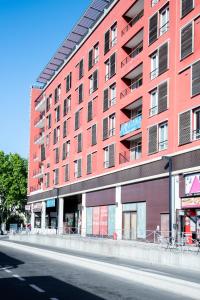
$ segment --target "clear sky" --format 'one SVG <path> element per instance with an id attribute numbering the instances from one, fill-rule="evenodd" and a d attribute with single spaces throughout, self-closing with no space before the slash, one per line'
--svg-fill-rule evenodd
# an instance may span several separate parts
<path id="1" fill-rule="evenodd" d="M 60 44 L 91 2 L 91 0 L 75 0 L 71 1 L 67 0 L 0 0 L 0 102 L 0 149 L 7 153 L 12 152 L 16 152 L 27 158 L 29 149 L 29 112 L 30 100 L 29 98 L 31 86 L 35 81 L 40 72 L 55 52 Z"/>

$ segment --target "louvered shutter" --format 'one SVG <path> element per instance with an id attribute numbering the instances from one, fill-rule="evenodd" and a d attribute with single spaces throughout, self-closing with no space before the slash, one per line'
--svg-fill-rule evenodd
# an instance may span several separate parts
<path id="1" fill-rule="evenodd" d="M 70 79 L 69 75 L 67 75 L 66 80 L 66 91 L 67 93 L 70 89 Z"/>
<path id="2" fill-rule="evenodd" d="M 67 135 L 67 121 L 64 121 L 63 126 L 63 137 L 64 139 Z"/>
<path id="3" fill-rule="evenodd" d="M 158 14 L 156 13 L 155 15 L 150 18 L 149 25 L 149 44 L 151 44 L 157 39 L 158 31 Z"/>
<path id="4" fill-rule="evenodd" d="M 110 74 L 109 78 L 111 78 L 116 72 L 116 54 L 114 53 L 110 58 Z"/>
<path id="5" fill-rule="evenodd" d="M 179 145 L 183 145 L 189 143 L 191 140 L 191 111 L 187 111 L 185 112 L 180 114 L 179 117 Z"/>
<path id="6" fill-rule="evenodd" d="M 67 113 L 67 99 L 64 100 L 63 112 L 63 116 L 65 116 Z"/>
<path id="7" fill-rule="evenodd" d="M 149 147 L 148 151 L 149 149 L 148 153 L 151 154 L 157 152 L 158 148 L 157 146 L 158 144 L 158 138 L 157 129 L 157 125 L 155 125 L 149 128 Z"/>
<path id="8" fill-rule="evenodd" d="M 93 74 L 93 92 L 97 89 L 98 85 L 98 71 L 96 70 Z"/>
<path id="9" fill-rule="evenodd" d="M 104 54 L 105 54 L 109 51 L 110 47 L 110 31 L 109 30 L 105 33 L 104 42 Z"/>
<path id="10" fill-rule="evenodd" d="M 63 144 L 62 153 L 62 159 L 65 160 L 66 158 L 66 143 Z"/>
<path id="11" fill-rule="evenodd" d="M 87 174 L 91 174 L 92 172 L 92 154 L 88 154 L 87 157 Z"/>
<path id="12" fill-rule="evenodd" d="M 163 73 L 167 70 L 168 66 L 168 43 L 166 43 L 160 47 L 159 50 L 159 75 Z"/>
<path id="13" fill-rule="evenodd" d="M 57 129 L 55 127 L 54 132 L 53 139 L 53 143 L 56 144 L 57 140 Z"/>
<path id="14" fill-rule="evenodd" d="M 113 144 L 111 145 L 109 145 L 109 167 L 114 167 L 115 165 L 115 145 Z"/>
<path id="15" fill-rule="evenodd" d="M 104 118 L 103 121 L 103 140 L 107 139 L 108 137 L 108 118 Z"/>
<path id="16" fill-rule="evenodd" d="M 68 164 L 66 165 L 65 166 L 65 174 L 64 178 L 65 182 L 69 180 L 69 164 Z"/>
<path id="17" fill-rule="evenodd" d="M 182 0 L 182 17 L 186 16 L 193 8 L 193 0 Z"/>
<path id="18" fill-rule="evenodd" d="M 93 66 L 93 50 L 92 48 L 89 52 L 88 57 L 88 69 L 90 70 Z"/>
<path id="19" fill-rule="evenodd" d="M 59 150 L 57 147 L 55 150 L 55 163 L 59 163 Z"/>
<path id="20" fill-rule="evenodd" d="M 80 134 L 82 133 L 78 134 L 77 138 L 78 148 L 77 146 L 77 151 L 78 153 L 82 151 L 82 134 Z"/>
<path id="21" fill-rule="evenodd" d="M 193 49 L 193 27 L 192 23 L 190 23 L 181 30 L 181 59 L 183 59 L 188 56 L 188 55 L 192 53 Z"/>
<path id="22" fill-rule="evenodd" d="M 76 131 L 79 127 L 79 112 L 78 110 L 75 114 L 75 129 Z"/>
<path id="23" fill-rule="evenodd" d="M 79 97 L 78 99 L 79 105 L 83 100 L 83 84 L 81 84 L 78 89 L 78 93 Z"/>
<path id="24" fill-rule="evenodd" d="M 198 61 L 192 65 L 192 96 L 194 96 L 198 94 L 200 94 L 200 60 Z"/>
<path id="25" fill-rule="evenodd" d="M 46 159 L 45 152 L 45 147 L 43 143 L 41 146 L 41 161 L 44 161 Z"/>
<path id="26" fill-rule="evenodd" d="M 81 60 L 79 64 L 79 78 L 80 80 L 83 76 L 83 60 Z"/>
<path id="27" fill-rule="evenodd" d="M 92 120 L 92 113 L 93 103 L 94 102 L 90 101 L 88 103 L 88 122 Z"/>
<path id="28" fill-rule="evenodd" d="M 80 159 L 78 160 L 77 161 L 77 177 L 81 177 L 81 159 Z"/>
<path id="29" fill-rule="evenodd" d="M 108 94 L 109 93 L 108 89 L 105 89 L 104 92 L 103 107 L 103 111 L 104 113 L 107 109 L 108 111 L 109 105 L 109 103 Z"/>
<path id="30" fill-rule="evenodd" d="M 92 133 L 92 146 L 95 145 L 96 145 L 97 141 L 96 126 L 96 124 L 94 124 L 91 129 Z"/>
<path id="31" fill-rule="evenodd" d="M 166 110 L 167 110 L 167 81 L 159 85 L 158 90 L 158 112 L 160 113 Z"/>
<path id="32" fill-rule="evenodd" d="M 60 106 L 58 106 L 57 109 L 57 123 L 60 119 Z"/>

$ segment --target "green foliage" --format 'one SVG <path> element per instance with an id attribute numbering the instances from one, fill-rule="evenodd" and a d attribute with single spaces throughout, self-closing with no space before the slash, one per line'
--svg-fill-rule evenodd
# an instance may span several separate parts
<path id="1" fill-rule="evenodd" d="M 27 173 L 28 165 L 27 160 L 21 157 L 17 154 L 6 154 L 2 151 L 0 151 L 0 184 L 1 206 L 1 210 L 5 217 L 6 212 L 7 216 L 15 210 L 22 211 L 26 202 L 27 196 Z"/>

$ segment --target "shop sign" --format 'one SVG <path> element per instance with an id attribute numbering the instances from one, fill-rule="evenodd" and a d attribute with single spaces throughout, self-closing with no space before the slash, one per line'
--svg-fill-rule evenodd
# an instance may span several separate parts
<path id="1" fill-rule="evenodd" d="M 188 198 L 182 198 L 182 208 L 191 208 L 200 207 L 200 197 L 192 197 Z"/>
<path id="2" fill-rule="evenodd" d="M 31 205 L 25 205 L 25 211 L 31 211 Z"/>
<path id="3" fill-rule="evenodd" d="M 55 199 L 49 199 L 48 201 L 47 199 L 46 206 L 47 208 L 54 207 L 55 207 Z"/>
<path id="4" fill-rule="evenodd" d="M 33 212 L 41 212 L 42 210 L 42 203 L 40 202 L 38 203 L 34 203 L 33 206 Z"/>
<path id="5" fill-rule="evenodd" d="M 196 174 L 190 175 L 185 176 L 185 194 L 189 196 L 191 195 L 191 196 L 193 195 L 200 194 L 200 173 Z"/>

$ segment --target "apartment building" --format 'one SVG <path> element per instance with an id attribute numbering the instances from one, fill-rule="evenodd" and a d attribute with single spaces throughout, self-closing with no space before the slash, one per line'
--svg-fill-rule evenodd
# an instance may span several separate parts
<path id="1" fill-rule="evenodd" d="M 30 213 L 32 229 L 54 231 L 57 227 L 62 234 L 72 230 L 83 235 L 113 237 L 120 239 L 147 239 L 155 229 L 165 232 L 172 230 L 186 231 L 191 237 L 200 234 L 200 70 L 200 2 L 196 0 L 125 0 L 94 0 L 39 76 L 31 92 L 30 156 L 29 165 L 28 209 Z"/>

